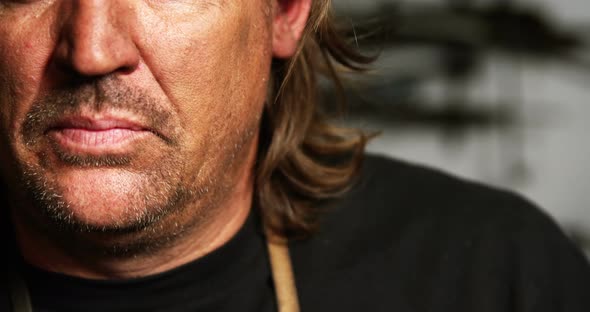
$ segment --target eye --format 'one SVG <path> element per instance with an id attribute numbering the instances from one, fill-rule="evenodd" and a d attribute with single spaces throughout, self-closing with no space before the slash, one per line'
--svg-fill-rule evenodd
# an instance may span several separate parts
<path id="1" fill-rule="evenodd" d="M 43 0 L 0 0 L 0 5 L 6 6 L 10 5 L 27 4 L 31 4 L 36 2 L 40 2 Z"/>
<path id="2" fill-rule="evenodd" d="M 54 0 L 0 0 L 0 9 L 5 8 L 9 9 L 12 8 L 26 7 L 46 3 L 53 1 Z"/>

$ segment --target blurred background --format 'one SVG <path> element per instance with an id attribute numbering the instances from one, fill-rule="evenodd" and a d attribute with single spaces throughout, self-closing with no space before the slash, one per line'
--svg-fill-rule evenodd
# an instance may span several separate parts
<path id="1" fill-rule="evenodd" d="M 379 54 L 377 62 L 367 74 L 347 77 L 348 123 L 369 130 L 380 130 L 382 134 L 369 145 L 371 151 L 439 168 L 459 176 L 514 190 L 533 201 L 558 221 L 567 234 L 590 255 L 590 166 L 587 159 L 590 154 L 590 141 L 585 137 L 590 131 L 590 108 L 586 101 L 590 98 L 590 1 L 581 0 L 333 0 L 341 24 L 349 33 L 353 45 L 371 55 Z"/>

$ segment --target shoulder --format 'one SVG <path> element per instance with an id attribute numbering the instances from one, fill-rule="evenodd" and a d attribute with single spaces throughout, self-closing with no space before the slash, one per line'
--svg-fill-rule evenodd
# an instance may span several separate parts
<path id="1" fill-rule="evenodd" d="M 338 254 L 341 248 L 347 252 L 370 247 L 374 250 L 389 250 L 408 247 L 412 253 L 422 248 L 432 250 L 459 245 L 466 246 L 485 239 L 515 239 L 526 230 L 538 232 L 537 227 L 545 231 L 559 231 L 551 218 L 530 202 L 517 194 L 453 176 L 439 170 L 381 156 L 367 155 L 361 174 L 350 191 L 345 196 L 323 207 L 323 218 L 318 231 L 313 238 L 300 244 L 306 248 L 321 248 L 325 250 L 333 248 Z"/>
<path id="2" fill-rule="evenodd" d="M 303 298 L 318 304 L 321 298 L 306 290 L 321 287 L 328 289 L 335 287 L 345 292 L 371 292 L 370 298 L 393 298 L 410 310 L 424 310 L 437 306 L 442 311 L 451 311 L 453 307 L 467 303 L 459 301 L 447 302 L 459 298 L 479 298 L 494 299 L 496 310 L 503 310 L 515 300 L 522 300 L 522 306 L 538 304 L 534 300 L 560 289 L 569 292 L 562 296 L 579 293 L 573 302 L 581 302 L 581 292 L 590 291 L 590 269 L 582 254 L 569 240 L 550 216 L 518 194 L 456 177 L 438 170 L 380 156 L 368 155 L 361 175 L 349 193 L 325 208 L 324 218 L 317 233 L 310 239 L 292 244 L 292 255 Z M 361 305 L 372 303 L 348 298 L 342 302 Z M 323 297 L 331 296 L 328 291 Z"/>
<path id="3" fill-rule="evenodd" d="M 359 228 L 367 227 L 369 231 L 389 230 L 393 235 L 402 233 L 395 230 L 417 227 L 427 231 L 444 231 L 449 235 L 455 232 L 459 235 L 477 234 L 482 235 L 483 231 L 518 231 L 527 226 L 553 227 L 553 220 L 545 213 L 528 200 L 512 191 L 496 188 L 454 176 L 437 169 L 376 155 L 367 155 L 361 175 L 347 195 L 333 203 L 326 214 L 325 225 L 327 231 L 335 230 L 343 224 L 357 224 Z"/>

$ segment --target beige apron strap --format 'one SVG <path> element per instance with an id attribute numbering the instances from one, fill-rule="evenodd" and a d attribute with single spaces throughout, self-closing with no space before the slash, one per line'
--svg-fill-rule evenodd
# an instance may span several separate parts
<path id="1" fill-rule="evenodd" d="M 15 272 L 9 272 L 10 288 L 10 292 L 11 300 L 14 312 L 33 312 L 29 293 L 27 287 L 22 277 Z"/>
<path id="2" fill-rule="evenodd" d="M 300 310 L 294 276 L 288 246 L 286 240 L 274 237 L 267 237 L 267 244 L 273 280 L 274 281 L 277 303 L 279 312 L 299 312 Z"/>

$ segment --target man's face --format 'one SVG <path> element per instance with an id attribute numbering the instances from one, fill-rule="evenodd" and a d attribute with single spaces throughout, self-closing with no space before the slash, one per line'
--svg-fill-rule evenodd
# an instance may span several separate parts
<path id="1" fill-rule="evenodd" d="M 41 0 L 35 1 L 0 0 L 0 157 L 2 178 L 14 192 L 14 210 L 41 224 L 48 221 L 77 229 L 116 231 L 145 228 L 164 220 L 179 226 L 193 221 L 182 209 L 205 209 L 220 203 L 231 190 L 246 158 L 255 147 L 262 106 L 265 100 L 272 52 L 271 35 L 272 14 L 269 1 L 182 0 L 177 1 L 145 0 Z"/>

